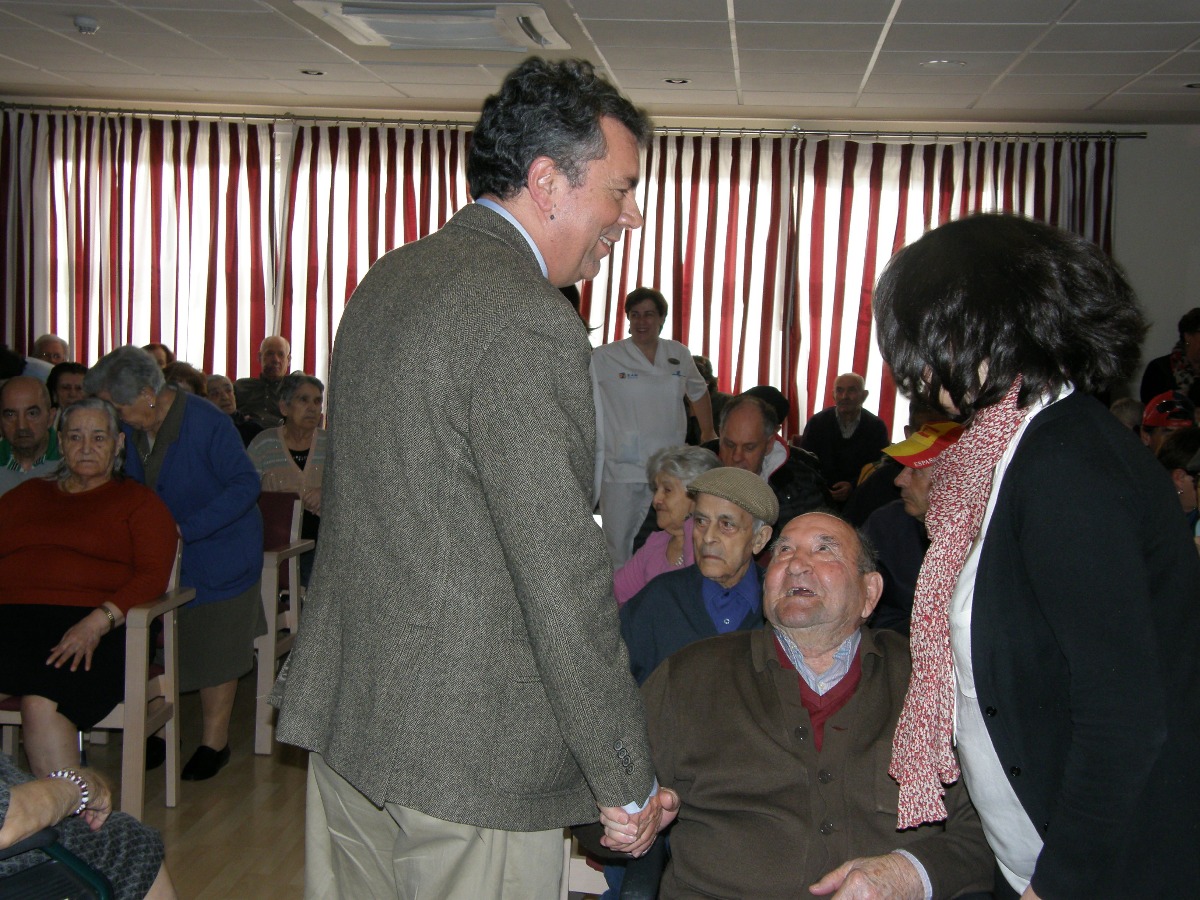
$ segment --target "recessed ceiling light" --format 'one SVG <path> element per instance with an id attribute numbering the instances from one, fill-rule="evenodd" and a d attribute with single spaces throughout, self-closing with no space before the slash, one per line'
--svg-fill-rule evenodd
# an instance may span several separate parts
<path id="1" fill-rule="evenodd" d="M 302 69 L 300 73 L 309 76 L 322 76 L 326 73 L 324 71 L 315 69 Z"/>
<path id="2" fill-rule="evenodd" d="M 676 85 L 686 84 L 689 83 L 690 79 L 684 78 L 668 78 L 664 79 L 664 83 Z"/>
<path id="3" fill-rule="evenodd" d="M 1200 82 L 1185 83 L 1184 85 L 1185 89 L 1200 90 Z"/>
<path id="4" fill-rule="evenodd" d="M 965 61 L 960 60 L 942 59 L 934 59 L 920 63 L 921 67 L 932 68 L 945 68 L 964 67 L 967 65 Z"/>

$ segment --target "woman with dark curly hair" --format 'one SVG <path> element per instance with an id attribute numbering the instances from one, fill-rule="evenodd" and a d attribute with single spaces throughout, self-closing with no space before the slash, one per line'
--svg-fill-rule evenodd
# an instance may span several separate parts
<path id="1" fill-rule="evenodd" d="M 943 785 L 963 775 L 998 861 L 997 897 L 1073 897 L 1186 896 L 1200 883 L 1200 860 L 1194 804 L 1178 801 L 1200 796 L 1194 744 L 1200 729 L 1200 675 L 1194 659 L 1200 636 L 1200 566 L 1169 481 L 1152 457 L 1090 393 L 1128 376 L 1137 364 L 1145 322 L 1123 274 L 1098 247 L 1078 236 L 1015 216 L 991 214 L 961 219 L 930 232 L 894 257 L 879 280 L 874 301 L 881 350 L 903 392 L 918 400 L 938 402 L 968 426 L 962 438 L 935 462 L 926 521 L 932 542 L 917 584 L 912 627 L 913 677 L 895 740 L 891 773 L 901 782 L 899 827 L 944 818 Z"/>

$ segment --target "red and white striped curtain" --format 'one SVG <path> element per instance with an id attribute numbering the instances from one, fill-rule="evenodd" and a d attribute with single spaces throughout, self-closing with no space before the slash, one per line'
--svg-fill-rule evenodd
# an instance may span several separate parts
<path id="1" fill-rule="evenodd" d="M 433 232 L 469 199 L 463 170 L 470 134 L 463 129 L 390 126 L 179 121 L 7 110 L 0 119 L 0 253 L 3 264 L 0 330 L 9 344 L 23 350 L 46 330 L 69 338 L 79 360 L 92 361 L 118 344 L 162 341 L 205 371 L 257 375 L 257 346 L 266 334 L 283 334 L 293 344 L 293 364 L 324 378 L 336 328 L 349 296 L 372 262 L 389 249 Z M 975 211 L 1012 210 L 1076 231 L 1111 251 L 1115 145 L 1111 140 L 866 144 L 832 139 L 659 135 L 644 154 L 639 199 L 646 225 L 617 244 L 595 280 L 582 286 L 582 310 L 597 344 L 624 336 L 623 296 L 639 284 L 657 287 L 672 303 L 666 333 L 713 361 L 723 391 L 773 383 L 792 400 L 789 435 L 830 401 L 837 373 L 859 371 L 872 392 L 868 404 L 899 429 L 907 412 L 876 349 L 870 303 L 872 284 L 893 252 L 938 224 Z"/>
<path id="2" fill-rule="evenodd" d="M 661 289 L 671 305 L 665 333 L 712 360 L 722 390 L 736 392 L 761 383 L 780 387 L 793 403 L 787 432 L 798 433 L 809 416 L 832 403 L 832 384 L 840 372 L 855 371 L 865 376 L 872 406 L 899 431 L 908 413 L 877 350 L 870 301 L 875 281 L 891 254 L 929 229 L 970 212 L 1014 211 L 1078 232 L 1111 251 L 1115 144 L 1108 140 L 898 144 L 774 137 L 658 136 L 644 157 L 642 197 L 644 229 L 628 236 L 584 295 L 584 307 L 598 344 L 625 336 L 622 298 L 637 285 Z"/>
<path id="3" fill-rule="evenodd" d="M 261 340 L 271 279 L 270 208 L 271 128 L 232 122 L 169 121 L 137 117 L 6 111 L 0 119 L 0 222 L 3 258 L 3 333 L 8 344 L 27 349 L 38 334 L 51 331 L 69 340 L 76 358 L 93 361 L 115 346 L 162 341 L 175 349 L 178 356 L 207 371 L 246 371 L 255 339 Z"/>

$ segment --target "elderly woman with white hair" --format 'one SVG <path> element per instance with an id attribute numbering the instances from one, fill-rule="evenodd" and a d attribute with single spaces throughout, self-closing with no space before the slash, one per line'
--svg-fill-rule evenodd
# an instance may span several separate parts
<path id="1" fill-rule="evenodd" d="M 614 575 L 614 592 L 618 605 L 623 605 L 654 578 L 663 573 L 691 565 L 694 561 L 691 514 L 695 504 L 688 490 L 694 478 L 721 464 L 715 454 L 705 448 L 684 445 L 664 448 L 651 455 L 646 467 L 647 479 L 653 490 L 653 506 L 659 530 L 652 533 L 626 564 L 620 567 Z"/>
<path id="2" fill-rule="evenodd" d="M 129 475 L 154 489 L 174 515 L 183 543 L 180 584 L 197 590 L 195 599 L 180 611 L 180 690 L 200 690 L 203 721 L 201 745 L 183 769 L 184 780 L 209 779 L 229 761 L 228 732 L 238 678 L 253 667 L 253 637 L 265 632 L 259 590 L 263 546 L 262 525 L 257 503 L 261 482 L 229 417 L 209 402 L 167 384 L 154 358 L 140 348 L 125 346 L 104 356 L 85 378 L 85 390 L 113 403 L 124 423 Z"/>
<path id="3" fill-rule="evenodd" d="M 166 588 L 178 541 L 172 516 L 161 500 L 141 484 L 119 477 L 118 462 L 123 439 L 114 409 L 102 400 L 90 397 L 64 409 L 61 424 L 62 459 L 56 477 L 29 479 L 0 497 L 0 659 L 0 693 L 20 696 L 26 752 L 33 772 L 41 777 L 78 761 L 77 732 L 89 730 L 123 699 L 125 654 L 124 614 L 133 606 L 153 600 Z"/>

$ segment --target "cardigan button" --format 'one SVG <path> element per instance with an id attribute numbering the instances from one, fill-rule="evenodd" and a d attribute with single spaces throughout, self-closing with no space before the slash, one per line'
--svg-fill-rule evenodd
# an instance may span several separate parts
<path id="1" fill-rule="evenodd" d="M 1012 766 L 1009 771 L 1011 776 L 1016 777 L 1020 775 L 1021 771 L 1020 767 L 1016 766 Z"/>
<path id="2" fill-rule="evenodd" d="M 808 734 L 808 728 L 802 725 L 796 727 L 794 733 L 796 738 L 800 741 L 806 741 Z"/>
<path id="3" fill-rule="evenodd" d="M 985 710 L 985 715 L 988 717 L 992 717 L 996 716 L 997 712 L 996 708 L 993 706 L 988 706 Z"/>
<path id="4" fill-rule="evenodd" d="M 819 832 L 823 835 L 832 835 L 834 832 L 834 824 L 831 820 L 827 820 L 820 825 Z"/>
<path id="5" fill-rule="evenodd" d="M 833 773 L 827 770 L 820 770 L 818 774 L 818 781 L 822 784 L 828 784 L 834 780 L 834 776 Z"/>

